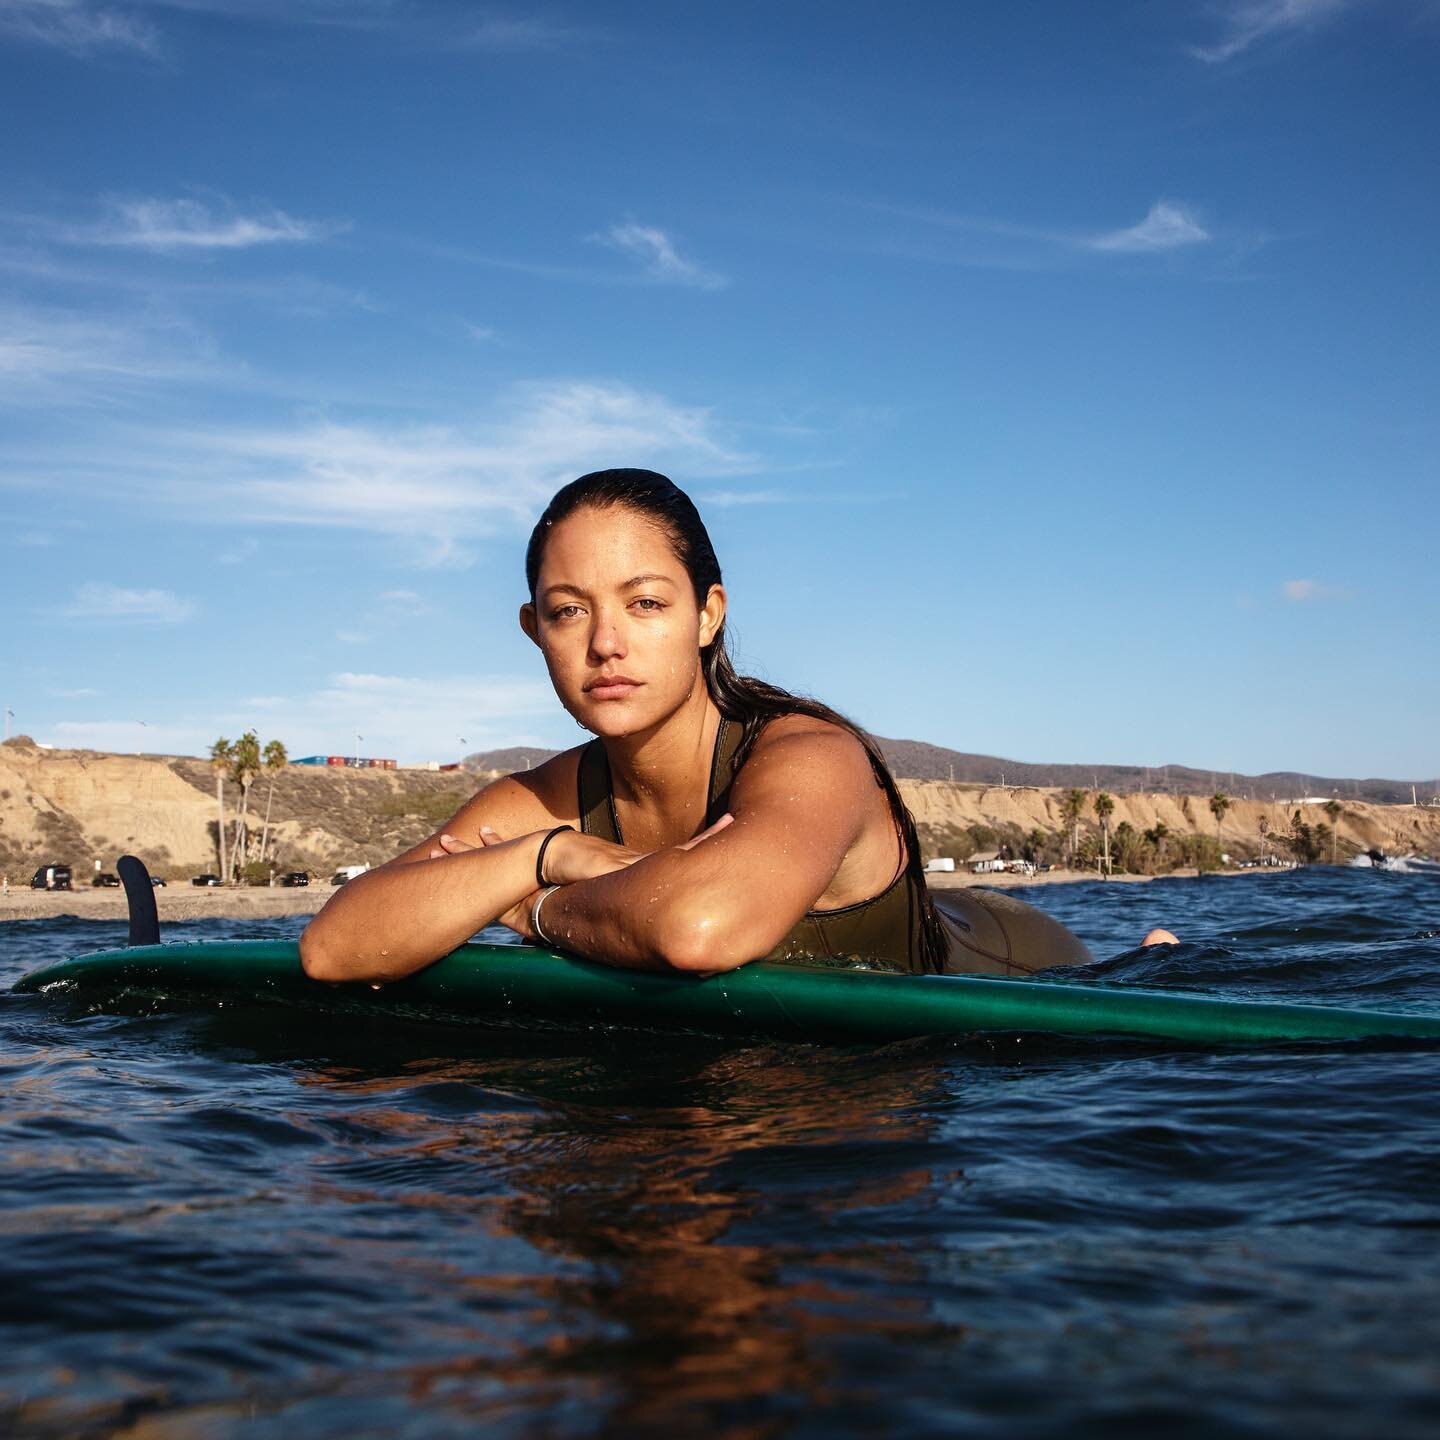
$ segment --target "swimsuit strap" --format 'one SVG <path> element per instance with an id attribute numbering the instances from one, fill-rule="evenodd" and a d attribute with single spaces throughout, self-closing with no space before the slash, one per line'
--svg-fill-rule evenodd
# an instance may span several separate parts
<path id="1" fill-rule="evenodd" d="M 616 844 L 622 843 L 614 806 L 613 789 L 607 755 L 602 742 L 598 738 L 585 746 L 581 753 L 577 770 L 579 813 L 582 833 L 593 835 Z"/>
<path id="2" fill-rule="evenodd" d="M 744 726 L 729 720 L 722 716 L 717 730 L 707 796 L 707 806 L 703 829 L 713 824 L 727 811 L 730 792 L 735 776 L 735 758 L 744 737 Z"/>

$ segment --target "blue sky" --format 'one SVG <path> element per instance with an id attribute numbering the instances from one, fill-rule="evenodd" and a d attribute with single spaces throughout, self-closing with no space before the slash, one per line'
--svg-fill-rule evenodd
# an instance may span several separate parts
<path id="1" fill-rule="evenodd" d="M 9 141 L 0 193 L 0 693 L 13 727 L 47 743 L 194 753 L 251 725 L 299 754 L 356 749 L 416 762 L 514 742 L 563 746 L 579 739 L 516 624 L 524 536 L 552 489 L 586 469 L 631 463 L 665 469 L 698 498 L 725 567 L 742 665 L 823 697 L 879 733 L 1022 758 L 1419 777 L 1438 773 L 1437 275 L 1440 10 L 1428 0 L 1256 0 L 1165 4 L 488 5 L 352 0 L 0 0 L 0 122 Z"/>

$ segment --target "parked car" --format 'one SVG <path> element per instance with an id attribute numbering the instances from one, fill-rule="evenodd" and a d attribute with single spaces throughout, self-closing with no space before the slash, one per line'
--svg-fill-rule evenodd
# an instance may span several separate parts
<path id="1" fill-rule="evenodd" d="M 282 887 L 294 887 L 309 886 L 311 879 L 309 871 L 297 871 L 284 874 L 279 881 Z"/>
<path id="2" fill-rule="evenodd" d="M 72 872 L 70 866 L 62 864 L 52 864 L 39 867 L 30 881 L 31 888 L 47 890 L 68 891 L 72 890 Z"/>
<path id="3" fill-rule="evenodd" d="M 357 876 L 366 872 L 370 867 L 366 865 L 353 865 L 339 868 L 332 877 L 331 882 L 332 886 L 341 886 Z"/>
<path id="4" fill-rule="evenodd" d="M 162 878 L 155 876 L 149 876 L 150 882 L 153 888 L 165 888 L 167 882 Z"/>
<path id="5" fill-rule="evenodd" d="M 217 875 L 208 873 L 192 877 L 191 885 L 202 887 L 213 887 L 222 885 L 222 879 Z"/>
<path id="6" fill-rule="evenodd" d="M 119 887 L 121 882 L 115 874 L 110 872 L 97 872 L 92 879 L 92 887 L 101 888 Z"/>

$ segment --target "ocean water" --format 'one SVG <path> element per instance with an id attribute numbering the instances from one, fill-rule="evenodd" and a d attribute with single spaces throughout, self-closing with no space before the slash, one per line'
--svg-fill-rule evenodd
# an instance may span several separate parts
<path id="1" fill-rule="evenodd" d="M 21 1437 L 656 1436 L 1270 1436 L 1433 1437 L 1440 1428 L 1440 1048 L 1407 1042 L 1220 1050 L 1020 1037 L 840 1050 L 590 1034 L 580 1038 L 330 1021 L 273 1010 L 105 1016 L 51 997 L 0 996 L 0 1432 Z M 1047 887 L 1026 894 L 1089 940 L 1106 980 L 1247 996 L 1440 1012 L 1440 877 L 1318 867 L 1284 876 Z M 42 961 L 123 942 L 122 926 L 61 919 L 0 926 L 0 988 Z M 171 925 L 167 938 L 297 934 L 300 921 Z M 1154 923 L 1182 934 L 1179 950 L 1130 951 Z"/>

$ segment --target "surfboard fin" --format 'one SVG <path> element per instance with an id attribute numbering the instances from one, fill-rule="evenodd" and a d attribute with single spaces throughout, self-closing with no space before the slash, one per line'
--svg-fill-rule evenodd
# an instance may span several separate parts
<path id="1" fill-rule="evenodd" d="M 132 855 L 123 855 L 117 862 L 116 871 L 125 889 L 129 918 L 129 946 L 158 945 L 160 941 L 158 910 L 152 882 L 147 868 L 141 860 Z"/>

